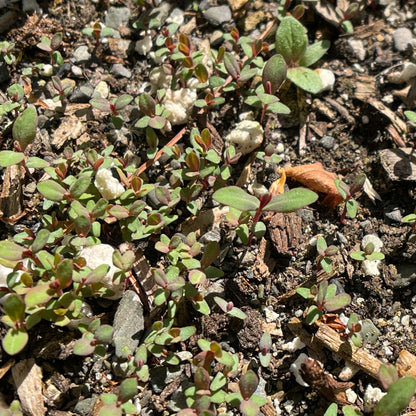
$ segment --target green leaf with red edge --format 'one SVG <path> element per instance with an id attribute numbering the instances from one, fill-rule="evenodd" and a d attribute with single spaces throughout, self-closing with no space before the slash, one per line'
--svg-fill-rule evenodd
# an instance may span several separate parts
<path id="1" fill-rule="evenodd" d="M 318 253 L 318 254 L 323 255 L 325 254 L 325 250 L 327 249 L 327 244 L 324 238 L 322 237 L 318 237 L 316 244 L 317 249 Z"/>
<path id="2" fill-rule="evenodd" d="M 167 122 L 165 118 L 161 116 L 156 115 L 148 120 L 148 126 L 153 128 L 159 130 L 164 128 Z"/>
<path id="3" fill-rule="evenodd" d="M 193 172 L 199 172 L 200 166 L 200 160 L 198 156 L 197 156 L 195 152 L 189 152 L 185 159 L 185 162 L 188 168 Z"/>
<path id="4" fill-rule="evenodd" d="M 318 199 L 318 195 L 314 192 L 308 189 L 304 188 L 296 188 L 282 194 L 276 195 L 272 198 L 270 202 L 264 207 L 264 211 L 272 211 L 285 213 L 290 212 L 296 211 L 296 210 L 313 203 Z"/>
<path id="5" fill-rule="evenodd" d="M 231 186 L 229 187 L 225 187 L 218 190 L 213 194 L 213 199 L 218 202 L 232 207 L 242 211 L 254 211 L 258 209 L 260 202 L 255 196 L 250 195 L 242 189 L 236 186 Z"/>
<path id="6" fill-rule="evenodd" d="M 69 189 L 72 198 L 77 199 L 79 199 L 86 191 L 90 185 L 91 183 L 91 178 L 88 176 L 81 176 L 73 183 L 71 185 Z"/>
<path id="7" fill-rule="evenodd" d="M 89 103 L 95 108 L 103 112 L 112 112 L 111 108 L 111 104 L 110 101 L 102 97 L 94 97 L 96 98 L 92 98 Z"/>
<path id="8" fill-rule="evenodd" d="M 351 297 L 349 294 L 345 293 L 341 293 L 325 301 L 324 306 L 325 310 L 329 312 L 333 312 L 343 308 L 350 304 L 351 302 Z"/>
<path id="9" fill-rule="evenodd" d="M 25 248 L 11 241 L 5 240 L 0 241 L 0 264 L 4 264 L 7 267 L 14 267 L 15 262 L 22 260 Z"/>
<path id="10" fill-rule="evenodd" d="M 208 372 L 204 367 L 200 366 L 195 372 L 194 377 L 195 387 L 196 385 L 197 390 L 209 391 L 210 383 L 210 376 Z"/>
<path id="11" fill-rule="evenodd" d="M 72 282 L 73 264 L 72 260 L 68 259 L 64 259 L 61 263 L 58 264 L 56 272 L 56 279 L 59 281 L 60 285 L 61 290 L 70 286 Z"/>
<path id="12" fill-rule="evenodd" d="M 5 352 L 10 355 L 16 355 L 24 349 L 27 344 L 29 337 L 27 332 L 25 328 L 13 329 L 15 328 L 10 328 L 5 335 L 2 340 L 2 345 Z"/>
<path id="13" fill-rule="evenodd" d="M 36 131 L 38 124 L 38 118 L 36 110 L 33 106 L 27 108 L 18 116 L 13 125 L 12 131 L 13 139 L 19 142 L 21 149 L 25 150 L 28 145 L 33 142 L 36 135 Z"/>
<path id="14" fill-rule="evenodd" d="M 231 53 L 226 52 L 224 55 L 224 64 L 227 71 L 234 79 L 238 78 L 240 74 L 240 67 L 238 62 L 235 58 Z"/>
<path id="15" fill-rule="evenodd" d="M 40 182 L 37 186 L 38 191 L 47 199 L 52 200 L 50 201 L 61 202 L 64 198 L 64 196 L 67 192 L 67 190 L 58 183 L 53 180 L 45 180 L 47 181 Z"/>
<path id="16" fill-rule="evenodd" d="M 139 98 L 139 107 L 142 112 L 146 115 L 150 117 L 154 117 L 156 113 L 155 111 L 156 109 L 156 103 L 154 99 L 148 94 L 146 93 L 142 93 Z"/>
<path id="17" fill-rule="evenodd" d="M 398 374 L 397 370 L 395 366 L 391 364 L 385 365 L 387 364 L 381 364 L 378 373 L 378 378 L 384 389 L 387 390 L 389 386 L 398 380 Z"/>
<path id="18" fill-rule="evenodd" d="M 205 66 L 201 63 L 200 63 L 196 65 L 194 71 L 195 71 L 195 75 L 200 82 L 203 83 L 207 82 L 208 78 L 208 72 Z"/>
<path id="19" fill-rule="evenodd" d="M 241 394 L 244 400 L 248 400 L 254 393 L 256 390 L 259 383 L 259 381 L 258 377 L 254 371 L 252 370 L 248 370 L 245 374 L 240 377 L 239 386 Z"/>
<path id="20" fill-rule="evenodd" d="M 196 269 L 189 271 L 188 277 L 189 281 L 194 285 L 201 284 L 206 280 L 206 275 L 200 270 Z"/>
<path id="21" fill-rule="evenodd" d="M 74 221 L 74 224 L 75 230 L 78 236 L 86 237 L 88 234 L 91 228 L 91 223 L 89 217 L 83 215 L 77 216 Z"/>
<path id="22" fill-rule="evenodd" d="M 27 307 L 41 306 L 47 302 L 56 294 L 56 290 L 51 289 L 48 284 L 41 284 L 29 289 L 25 296 L 25 303 Z"/>
<path id="23" fill-rule="evenodd" d="M 113 205 L 108 209 L 108 213 L 118 219 L 123 219 L 127 218 L 131 216 L 131 214 L 128 208 L 125 207 L 120 205 Z"/>
<path id="24" fill-rule="evenodd" d="M 160 203 L 165 205 L 169 205 L 171 198 L 169 190 L 166 187 L 162 186 L 157 186 L 155 189 L 155 195 L 157 199 Z"/>
<path id="25" fill-rule="evenodd" d="M 243 416 L 257 416 L 259 412 L 260 407 L 253 401 L 251 400 L 243 400 L 240 404 L 239 408 Z"/>
<path id="26" fill-rule="evenodd" d="M 236 307 L 232 307 L 227 313 L 230 315 L 243 320 L 247 318 L 247 316 L 243 311 Z"/>
<path id="27" fill-rule="evenodd" d="M 25 157 L 24 153 L 12 151 L 10 150 L 3 150 L 5 151 L 0 151 L 0 166 L 5 167 L 17 164 L 21 162 L 25 159 Z"/>
<path id="28" fill-rule="evenodd" d="M 82 338 L 74 342 L 73 353 L 76 355 L 85 356 L 89 355 L 93 353 L 95 349 L 95 345 L 92 343 L 92 339 L 89 339 L 85 337 Z"/>
<path id="29" fill-rule="evenodd" d="M 278 54 L 268 60 L 263 69 L 262 77 L 262 81 L 265 92 L 267 92 L 270 94 L 274 94 L 280 87 L 286 79 L 287 71 L 287 66 L 285 61 L 282 55 Z M 268 85 L 270 85 L 270 92 L 268 89 Z"/>
<path id="30" fill-rule="evenodd" d="M 125 272 L 129 271 L 132 267 L 133 264 L 135 260 L 135 254 L 133 251 L 129 250 L 122 254 L 119 250 L 115 250 L 113 253 L 112 258 L 113 264 L 120 269 Z"/>

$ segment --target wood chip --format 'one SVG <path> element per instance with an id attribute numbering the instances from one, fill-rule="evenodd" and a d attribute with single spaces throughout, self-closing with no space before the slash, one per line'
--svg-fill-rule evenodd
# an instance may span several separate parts
<path id="1" fill-rule="evenodd" d="M 69 117 L 71 118 L 64 119 L 61 124 L 58 128 L 54 133 L 52 141 L 52 145 L 59 150 L 65 145 L 68 140 L 72 139 L 76 139 L 80 137 L 86 130 L 86 128 L 80 120 L 76 117 Z"/>
<path id="2" fill-rule="evenodd" d="M 412 354 L 406 350 L 402 350 L 400 353 L 398 358 L 396 362 L 396 368 L 398 372 L 399 377 L 402 377 L 409 374 L 415 377 L 416 377 L 416 356 Z"/>
<path id="3" fill-rule="evenodd" d="M 4 377 L 4 375 L 8 372 L 10 368 L 12 368 L 15 363 L 15 360 L 13 359 L 11 359 L 9 360 L 1 366 L 0 371 L 0 379 Z"/>
<path id="4" fill-rule="evenodd" d="M 375 83 L 375 77 L 370 76 L 366 75 L 358 76 L 354 82 L 354 97 L 358 99 L 363 101 L 367 101 L 370 97 L 374 97 L 377 90 Z"/>
<path id="5" fill-rule="evenodd" d="M 376 379 L 378 379 L 378 374 L 380 366 L 382 362 L 368 352 L 368 351 L 361 347 L 359 348 L 355 346 L 350 342 L 344 340 L 337 331 L 324 324 L 321 324 L 318 329 L 317 333 L 315 335 L 315 339 L 322 343 L 327 348 L 340 356 L 347 361 L 352 363 L 371 376 Z"/>
<path id="6" fill-rule="evenodd" d="M 393 181 L 416 181 L 416 150 L 413 148 L 407 147 L 409 148 L 391 149 L 384 149 L 379 151 L 380 161 L 388 176 Z"/>
<path id="7" fill-rule="evenodd" d="M 22 408 L 25 413 L 34 416 L 42 416 L 46 414 L 46 409 L 44 405 L 44 399 L 42 393 L 42 384 L 41 369 L 35 363 L 34 358 L 21 361 L 12 367 L 12 374 Z"/>
<path id="8" fill-rule="evenodd" d="M 6 169 L 2 185 L 2 189 L 0 197 L 0 220 L 9 224 L 13 224 L 25 214 L 23 207 L 22 180 L 25 175 L 25 170 L 20 164 L 8 166 Z"/>

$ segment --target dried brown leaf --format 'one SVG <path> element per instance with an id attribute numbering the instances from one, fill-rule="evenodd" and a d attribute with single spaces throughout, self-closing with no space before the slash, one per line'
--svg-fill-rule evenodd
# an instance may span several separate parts
<path id="1" fill-rule="evenodd" d="M 313 164 L 308 164 L 287 168 L 284 169 L 287 177 L 301 183 L 310 189 L 324 196 L 322 203 L 332 208 L 334 208 L 343 201 L 343 200 L 336 187 L 334 181 L 337 177 L 336 173 L 329 172 L 325 170 L 320 162 L 317 162 Z"/>

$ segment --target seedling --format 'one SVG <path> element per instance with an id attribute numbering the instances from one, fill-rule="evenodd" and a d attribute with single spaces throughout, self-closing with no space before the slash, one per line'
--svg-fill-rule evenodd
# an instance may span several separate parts
<path id="1" fill-rule="evenodd" d="M 82 29 L 82 33 L 85 35 L 93 37 L 95 40 L 95 50 L 97 49 L 100 43 L 100 39 L 112 36 L 114 32 L 114 29 L 105 26 L 98 22 L 97 22 L 91 27 L 90 27 Z"/>
<path id="2" fill-rule="evenodd" d="M 137 409 L 130 400 L 137 394 L 137 390 L 138 384 L 136 378 L 127 378 L 121 382 L 119 392 L 117 395 L 113 393 L 105 393 L 101 394 L 100 398 L 104 404 L 99 413 L 99 416 L 120 416 L 123 414 L 137 414 Z"/>
<path id="3" fill-rule="evenodd" d="M 350 218 L 355 218 L 357 211 L 357 202 L 354 198 L 355 194 L 361 191 L 364 185 L 366 178 L 365 174 L 359 174 L 355 179 L 352 185 L 348 186 L 346 183 L 339 179 L 334 180 L 336 186 L 340 194 L 344 201 L 343 204 L 344 204 L 340 219 L 343 224 L 346 224 L 346 215 Z"/>
<path id="4" fill-rule="evenodd" d="M 51 64 L 55 64 L 59 66 L 63 64 L 64 62 L 61 54 L 58 50 L 62 42 L 62 33 L 57 33 L 50 39 L 42 35 L 41 42 L 37 44 L 38 48 L 46 52 L 50 55 Z"/>
<path id="5" fill-rule="evenodd" d="M 52 76 L 52 82 L 53 86 L 58 93 L 57 97 L 52 98 L 56 101 L 60 100 L 62 108 L 64 111 L 68 102 L 67 100 L 67 96 L 71 93 L 71 89 L 69 85 L 67 85 L 67 83 L 62 84 L 60 79 L 56 76 Z"/>
<path id="6" fill-rule="evenodd" d="M 270 333 L 266 332 L 264 332 L 260 340 L 259 345 L 260 350 L 259 355 L 260 364 L 264 367 L 268 367 L 270 363 L 271 359 L 271 353 L 272 341 Z"/>
<path id="7" fill-rule="evenodd" d="M 320 283 L 309 288 L 298 288 L 297 293 L 306 299 L 312 301 L 313 305 L 310 306 L 306 314 L 306 323 L 311 324 L 322 318 L 326 312 L 335 312 L 345 307 L 351 303 L 351 296 L 346 293 L 342 293 L 336 294 L 337 288 L 335 284 L 330 284 L 325 280 Z"/>
<path id="8" fill-rule="evenodd" d="M 228 302 L 222 298 L 216 296 L 215 298 L 214 296 L 214 300 L 223 312 L 243 320 L 246 319 L 247 315 L 242 311 L 238 308 L 234 306 L 233 302 Z"/>
<path id="9" fill-rule="evenodd" d="M 332 245 L 328 247 L 326 242 L 323 237 L 318 237 L 316 245 L 318 253 L 317 261 L 322 268 L 327 274 L 331 273 L 332 269 L 332 261 L 331 257 L 335 256 L 338 251 L 338 249 L 336 246 Z"/>
<path id="10" fill-rule="evenodd" d="M 351 253 L 350 256 L 353 259 L 359 261 L 369 260 L 370 261 L 377 260 L 381 260 L 385 258 L 384 254 L 375 250 L 374 244 L 370 241 L 366 246 L 363 251 L 356 251 Z"/>
<path id="11" fill-rule="evenodd" d="M 133 99 L 133 97 L 127 94 L 123 94 L 120 96 L 110 101 L 105 98 L 101 97 L 95 97 L 90 100 L 90 104 L 94 107 L 103 112 L 112 114 L 111 121 L 116 129 L 120 129 L 123 123 L 123 119 L 118 113 L 129 104 Z"/>
<path id="12" fill-rule="evenodd" d="M 307 29 L 297 20 L 291 16 L 287 16 L 282 19 L 276 33 L 275 49 L 277 54 L 281 55 L 286 63 L 287 67 L 287 78 L 297 86 L 307 92 L 316 93 L 321 89 L 321 81 L 318 73 L 308 68 L 319 60 L 326 52 L 329 48 L 330 42 L 325 40 L 317 42 L 312 45 L 308 46 Z"/>
<path id="13" fill-rule="evenodd" d="M 286 213 L 295 211 L 316 201 L 318 197 L 317 194 L 307 189 L 301 188 L 292 189 L 285 193 L 273 196 L 268 193 L 264 194 L 258 198 L 249 194 L 239 187 L 233 186 L 218 189 L 213 195 L 213 199 L 232 208 L 227 218 L 231 222 L 237 225 L 237 233 L 243 243 L 250 245 L 254 236 L 259 237 L 265 233 L 265 224 L 259 221 L 264 212 L 269 211 Z"/>

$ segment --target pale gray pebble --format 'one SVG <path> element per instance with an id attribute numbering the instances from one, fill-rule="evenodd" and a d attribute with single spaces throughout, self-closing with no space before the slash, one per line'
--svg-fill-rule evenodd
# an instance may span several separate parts
<path id="1" fill-rule="evenodd" d="M 361 332 L 363 339 L 364 343 L 368 343 L 374 344 L 377 340 L 381 333 L 380 331 L 374 324 L 370 319 L 364 319 L 361 323 Z"/>
<path id="2" fill-rule="evenodd" d="M 397 51 L 402 52 L 406 50 L 408 46 L 408 45 L 412 43 L 413 35 L 412 31 L 410 29 L 403 27 L 396 29 L 394 33 L 393 34 L 393 40 L 394 46 Z"/>
<path id="3" fill-rule="evenodd" d="M 129 290 L 124 292 L 124 293 L 116 312 L 113 324 L 114 331 L 113 336 L 113 343 L 115 347 L 116 356 L 121 358 L 125 357 L 127 353 L 133 354 L 139 343 L 140 336 L 140 332 L 144 330 L 144 326 L 143 307 L 139 297 L 134 291 Z"/>
<path id="4" fill-rule="evenodd" d="M 364 46 L 363 40 L 349 39 L 348 44 L 352 51 L 354 55 L 358 60 L 362 61 L 365 59 L 366 55 L 366 50 Z"/>
<path id="5" fill-rule="evenodd" d="M 298 210 L 298 214 L 305 223 L 310 223 L 315 221 L 313 212 L 311 209 L 305 208 L 303 208 Z"/>
<path id="6" fill-rule="evenodd" d="M 110 7 L 107 14 L 105 18 L 105 26 L 110 27 L 114 29 L 116 29 L 121 25 L 127 25 L 128 22 L 130 17 L 131 13 L 130 9 L 127 7 Z"/>
<path id="7" fill-rule="evenodd" d="M 27 12 L 36 11 L 38 14 L 43 12 L 36 0 L 23 0 L 22 3 L 22 10 L 23 12 Z"/>
<path id="8" fill-rule="evenodd" d="M 157 394 L 161 393 L 166 386 L 167 385 L 178 377 L 182 374 L 182 366 L 171 366 L 167 367 L 163 366 L 158 366 L 160 367 L 155 367 L 150 370 L 150 374 L 149 381 L 152 387 L 153 391 Z"/>
<path id="9" fill-rule="evenodd" d="M 389 206 L 385 208 L 384 213 L 385 217 L 392 221 L 401 223 L 400 222 L 402 221 L 402 213 L 400 208 L 396 206 Z"/>
<path id="10" fill-rule="evenodd" d="M 92 96 L 94 90 L 92 86 L 89 84 L 85 84 L 81 86 L 76 88 L 70 97 L 70 101 L 74 103 L 88 103 L 90 100 Z"/>
<path id="11" fill-rule="evenodd" d="M 114 64 L 111 69 L 111 73 L 116 77 L 118 77 L 123 78 L 121 77 L 127 78 L 131 78 L 132 74 L 130 70 L 121 64 Z"/>
<path id="12" fill-rule="evenodd" d="M 223 6 L 219 6 L 211 7 L 205 11 L 203 15 L 206 20 L 211 24 L 214 26 L 218 26 L 224 23 L 231 21 L 232 17 L 231 10 L 228 5 L 221 5 Z"/>
<path id="13" fill-rule="evenodd" d="M 93 396 L 95 397 L 87 398 L 85 399 L 80 401 L 75 405 L 74 410 L 75 413 L 81 416 L 86 416 L 91 414 L 97 400 L 97 396 Z"/>
<path id="14" fill-rule="evenodd" d="M 324 135 L 319 142 L 322 147 L 327 150 L 331 150 L 334 146 L 335 144 L 335 140 L 332 136 L 328 135 Z"/>
<path id="15" fill-rule="evenodd" d="M 75 50 L 70 60 L 74 63 L 77 64 L 85 63 L 86 62 L 90 59 L 91 55 L 90 53 L 87 45 L 82 45 L 75 49 Z"/>
<path id="16" fill-rule="evenodd" d="M 74 65 L 71 67 L 71 71 L 74 76 L 78 77 L 82 77 L 83 75 L 83 73 L 82 68 L 78 67 L 80 66 Z"/>

